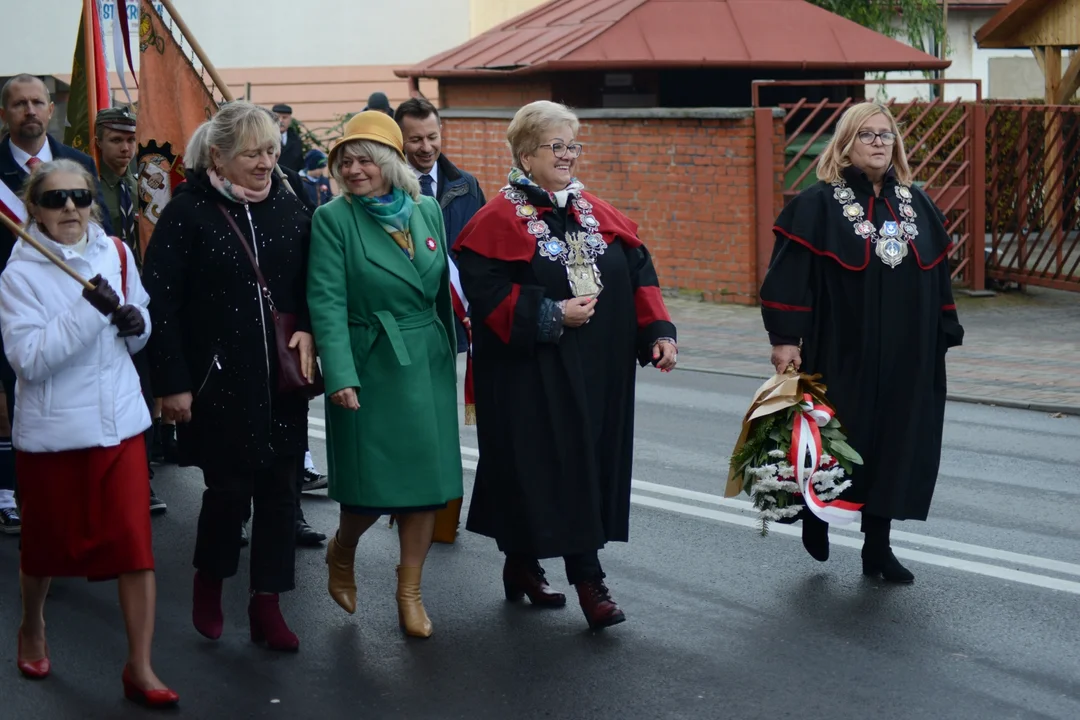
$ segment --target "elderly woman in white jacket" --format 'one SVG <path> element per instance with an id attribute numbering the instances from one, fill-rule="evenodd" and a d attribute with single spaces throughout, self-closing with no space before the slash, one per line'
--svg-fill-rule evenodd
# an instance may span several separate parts
<path id="1" fill-rule="evenodd" d="M 152 423 L 130 355 L 142 349 L 151 334 L 146 295 L 129 249 L 90 219 L 95 210 L 92 177 L 75 162 L 59 160 L 38 165 L 23 191 L 28 214 L 27 232 L 91 282 L 93 290 L 86 290 L 27 243 L 17 242 L 0 280 L 0 319 L 6 355 L 17 377 L 15 422 L 13 436 L 18 471 L 25 480 L 20 488 L 23 522 L 20 570 L 23 611 L 18 636 L 17 667 L 26 678 L 42 679 L 51 671 L 45 633 L 44 604 L 52 576 L 79 576 L 94 580 L 118 578 L 120 601 L 128 634 L 128 660 L 121 677 L 126 698 L 154 707 L 174 706 L 179 698 L 156 677 L 150 662 L 156 595 L 148 504 L 148 474 L 143 433 Z"/>

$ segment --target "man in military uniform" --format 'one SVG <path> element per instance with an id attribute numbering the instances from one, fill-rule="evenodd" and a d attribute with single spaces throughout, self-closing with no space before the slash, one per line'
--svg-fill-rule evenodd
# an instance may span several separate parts
<path id="1" fill-rule="evenodd" d="M 136 156 L 137 148 L 135 115 L 127 108 L 109 108 L 100 111 L 96 117 L 96 138 L 101 157 L 100 178 L 105 207 L 112 225 L 117 234 L 132 250 L 136 263 L 136 270 L 141 273 L 142 259 L 138 230 L 138 199 Z M 144 394 L 152 415 L 155 407 L 154 397 L 149 384 L 149 371 L 145 350 L 132 357 L 141 380 Z M 150 497 L 150 512 L 159 513 L 167 510 L 166 503 L 159 499 L 151 486 Z M 147 431 L 147 448 L 148 458 L 152 451 L 153 429 Z"/>

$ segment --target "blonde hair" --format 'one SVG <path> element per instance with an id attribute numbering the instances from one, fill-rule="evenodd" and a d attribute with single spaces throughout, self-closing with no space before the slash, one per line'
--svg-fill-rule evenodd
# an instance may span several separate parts
<path id="1" fill-rule="evenodd" d="M 891 163 L 899 183 L 905 185 L 912 185 L 913 178 L 903 143 L 903 136 L 893 115 L 887 106 L 874 102 L 864 102 L 852 106 L 843 113 L 837 124 L 835 133 L 819 157 L 817 172 L 818 179 L 830 183 L 840 181 L 843 169 L 852 165 L 849 155 L 852 147 L 857 140 L 857 135 L 868 120 L 878 114 L 884 115 L 887 119 L 892 132 L 896 134 L 896 140 L 893 146 Z"/>
<path id="2" fill-rule="evenodd" d="M 265 109 L 246 101 L 235 101 L 222 106 L 213 118 L 202 124 L 193 134 L 186 149 L 185 166 L 191 169 L 208 170 L 212 163 L 211 149 L 215 148 L 229 160 L 247 150 L 272 144 L 280 154 L 281 137 L 280 128 Z"/>
<path id="3" fill-rule="evenodd" d="M 36 221 L 31 208 L 37 208 L 43 193 L 43 186 L 48 177 L 56 173 L 69 173 L 80 177 L 84 181 L 86 188 L 94 199 L 90 209 L 90 216 L 93 221 L 100 223 L 101 219 L 101 210 L 96 201 L 97 188 L 95 179 L 86 168 L 77 162 L 69 159 L 59 159 L 39 164 L 25 182 L 22 192 L 22 198 L 27 208 L 27 218 L 24 228 L 29 229 Z"/>
<path id="4" fill-rule="evenodd" d="M 517 111 L 507 130 L 507 142 L 511 152 L 514 166 L 521 168 L 521 158 L 536 152 L 542 142 L 544 132 L 555 125 L 569 124 L 575 137 L 580 129 L 580 122 L 576 115 L 565 105 L 545 100 L 541 100 L 525 105 Z"/>
<path id="5" fill-rule="evenodd" d="M 346 156 L 354 158 L 366 157 L 379 167 L 385 180 L 389 181 L 392 187 L 399 188 L 412 197 L 413 201 L 419 201 L 421 196 L 420 184 L 412 171 L 396 150 L 384 144 L 367 140 L 353 140 L 345 143 L 334 151 L 334 161 L 330 169 L 332 176 L 344 194 L 348 196 L 347 184 L 341 174 L 342 159 Z"/>

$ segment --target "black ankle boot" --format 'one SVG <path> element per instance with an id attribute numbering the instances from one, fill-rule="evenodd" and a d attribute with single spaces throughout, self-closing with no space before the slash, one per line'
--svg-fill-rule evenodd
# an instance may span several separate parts
<path id="1" fill-rule="evenodd" d="M 864 514 L 862 526 L 865 538 L 862 550 L 863 575 L 876 577 L 880 576 L 887 582 L 901 584 L 910 584 L 914 582 L 914 575 L 899 562 L 891 550 L 890 539 L 891 519 Z"/>
<path id="2" fill-rule="evenodd" d="M 830 551 L 828 532 L 829 524 L 814 515 L 811 511 L 804 509 L 802 513 L 802 542 L 807 552 L 817 561 L 824 562 L 829 559 Z"/>

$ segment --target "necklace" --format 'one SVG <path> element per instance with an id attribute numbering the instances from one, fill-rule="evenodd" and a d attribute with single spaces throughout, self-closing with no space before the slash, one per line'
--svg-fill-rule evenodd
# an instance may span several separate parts
<path id="1" fill-rule="evenodd" d="M 578 194 L 570 201 L 584 232 L 567 232 L 565 239 L 553 237 L 548 226 L 539 216 L 537 208 L 528 202 L 525 193 L 511 185 L 502 189 L 503 196 L 515 206 L 517 216 L 525 221 L 527 231 L 535 238 L 541 255 L 554 262 L 559 262 L 565 267 L 573 297 L 595 297 L 603 288 L 600 272 L 596 265 L 596 258 L 604 254 L 607 245 L 599 231 L 599 222 L 592 213 L 593 205 Z"/>
<path id="2" fill-rule="evenodd" d="M 909 187 L 897 184 L 894 189 L 898 202 L 899 220 L 886 220 L 879 230 L 872 222 L 866 219 L 863 207 L 856 201 L 854 192 L 842 179 L 832 183 L 834 190 L 834 198 L 841 204 L 844 217 L 851 221 L 858 236 L 868 240 L 875 245 L 875 252 L 882 262 L 891 268 L 896 268 L 908 254 L 909 245 L 919 233 L 915 221 L 917 216 L 911 204 L 912 193 Z"/>

